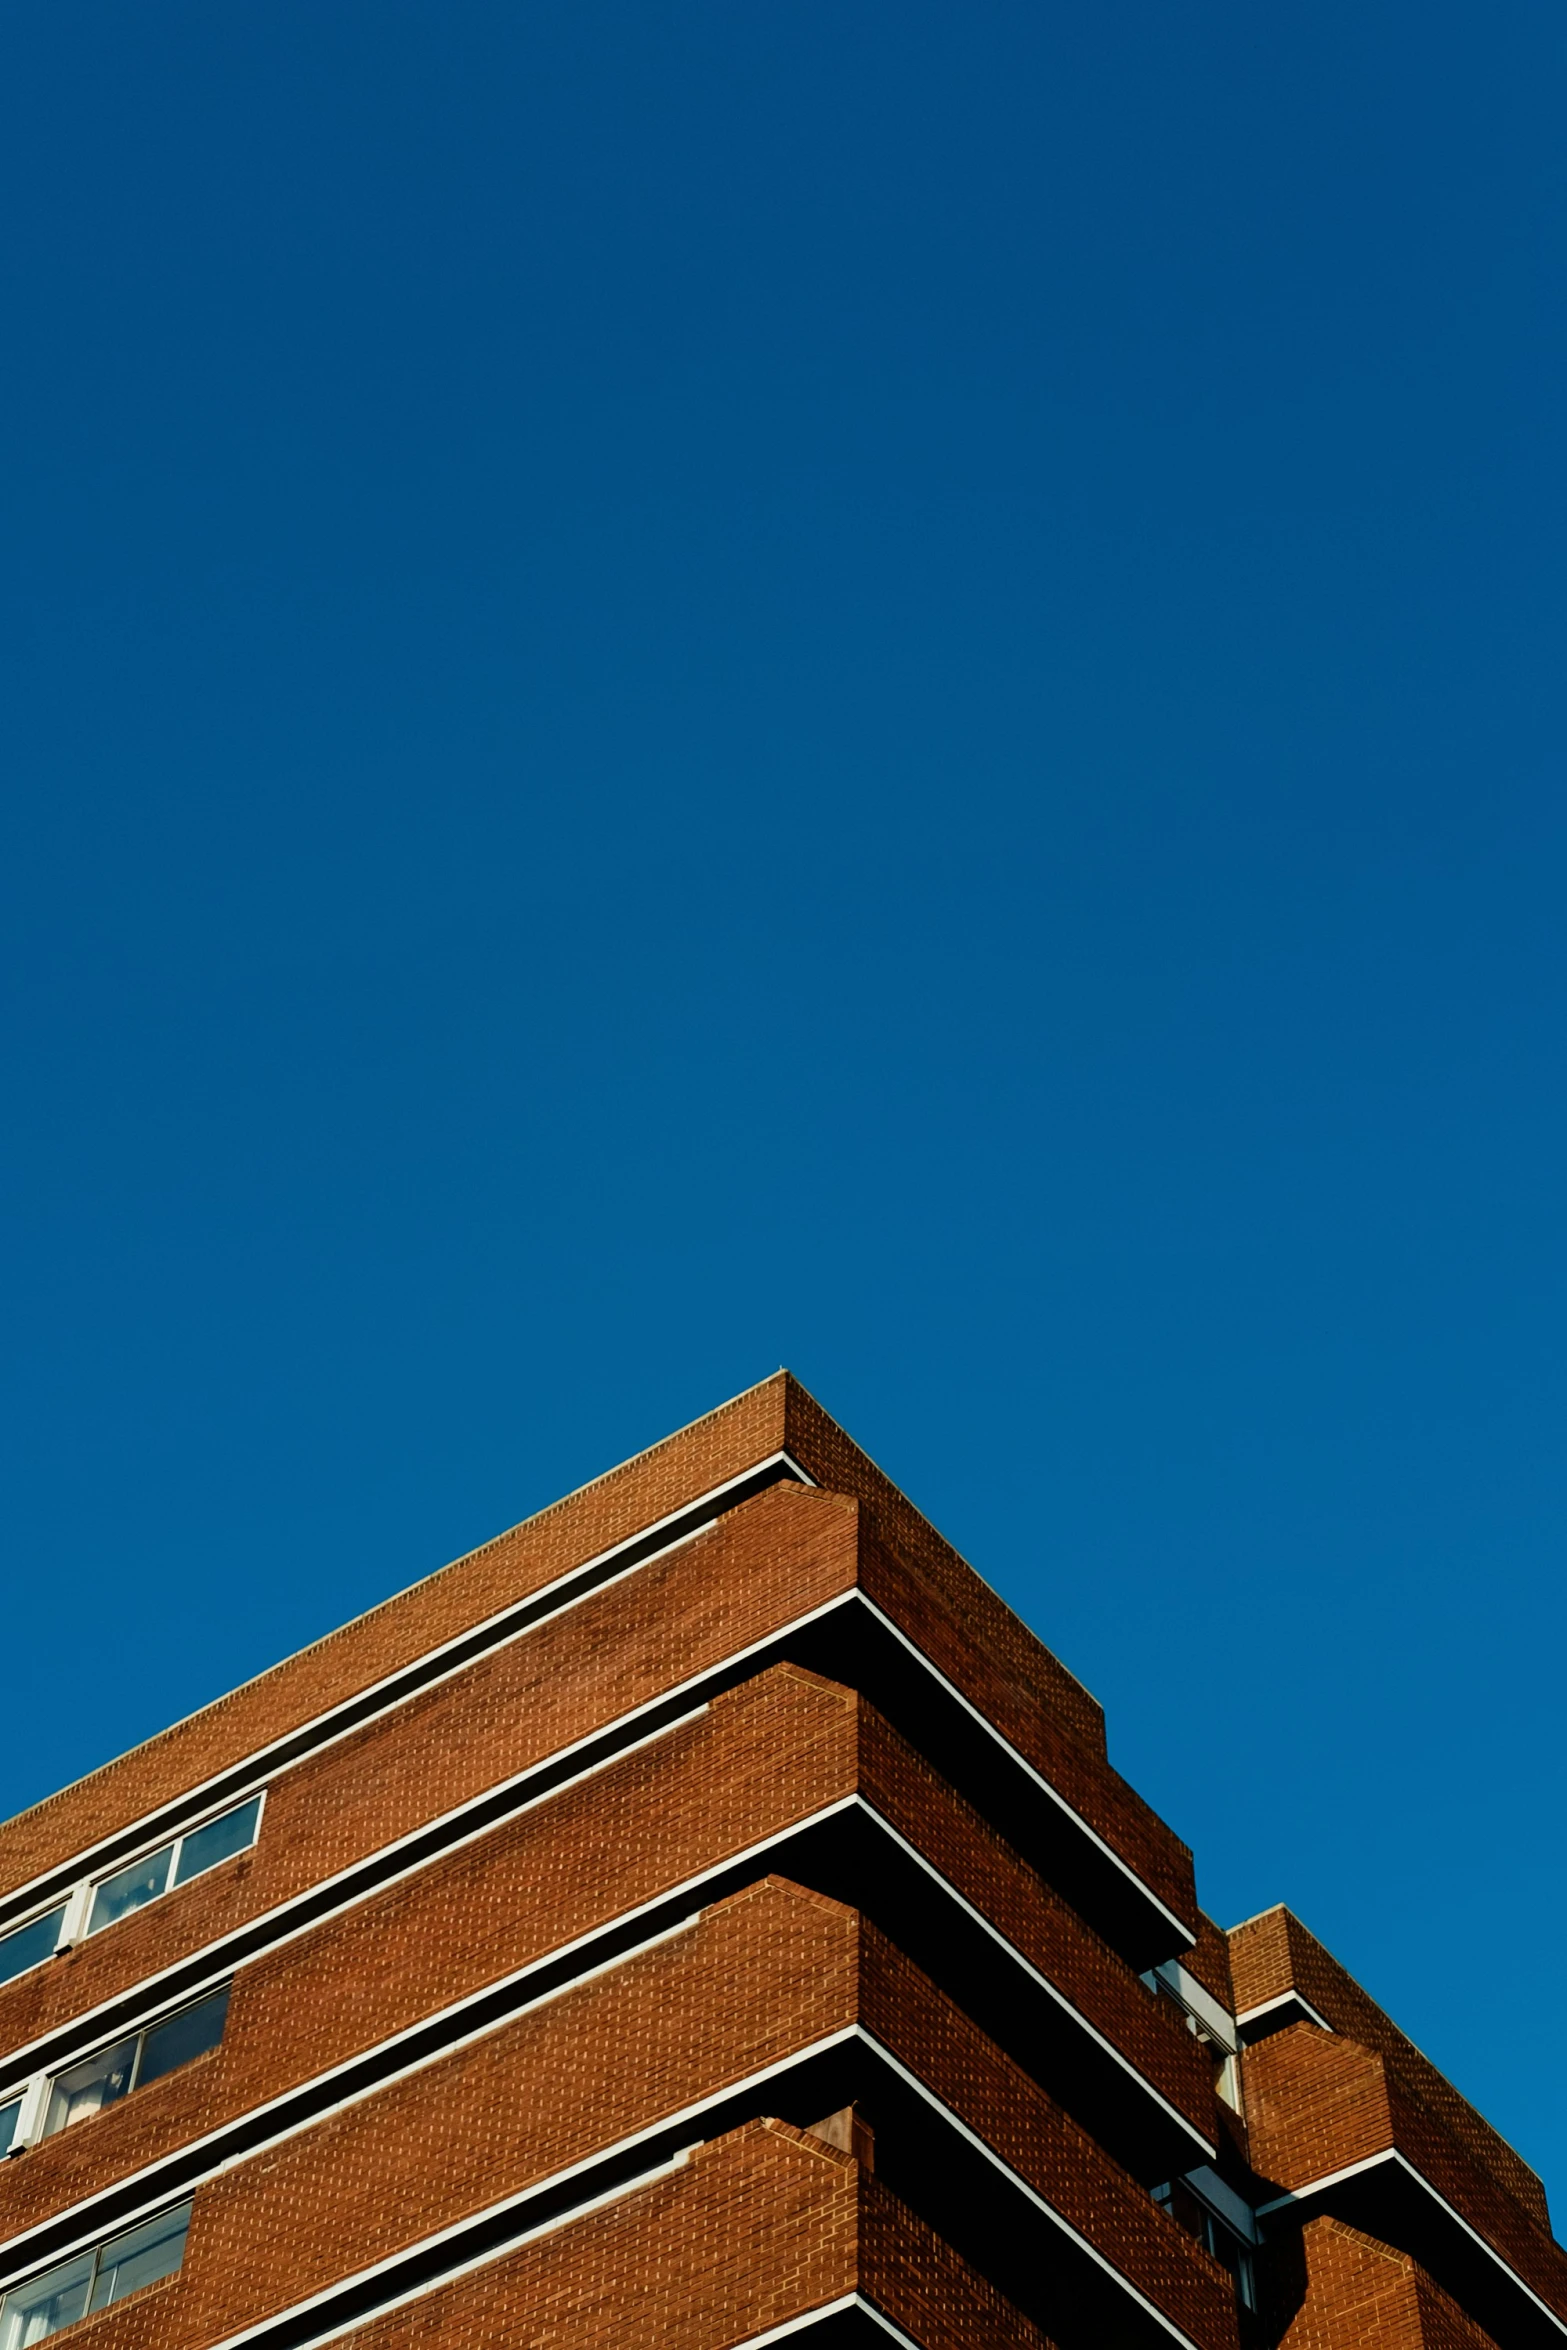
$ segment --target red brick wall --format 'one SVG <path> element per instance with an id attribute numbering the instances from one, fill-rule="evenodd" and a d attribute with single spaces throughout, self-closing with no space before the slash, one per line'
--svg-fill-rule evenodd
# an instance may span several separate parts
<path id="1" fill-rule="evenodd" d="M 587 1598 L 445 1682 L 282 1774 L 269 1791 L 260 1841 L 248 1859 L 191 1883 L 0 1991 L 0 2049 L 13 2048 L 487 1788 L 519 1772 L 853 1584 L 856 1570 L 855 1506 L 790 1485 L 772 1489 L 684 1546 Z"/>
<path id="2" fill-rule="evenodd" d="M 105 2341 L 186 2350 L 287 2304 L 853 2021 L 863 2008 L 872 2029 L 1034 2182 L 1075 2198 L 1070 2215 L 1210 2350 L 1232 2350 L 1235 2326 L 1224 2276 L 1078 2133 L 1065 2132 L 1044 2096 L 873 1932 L 840 1906 L 772 1879 L 706 1912 L 697 1925 L 210 2182 L 198 2192 L 185 2270 L 175 2288 L 104 2318 Z"/>
<path id="3" fill-rule="evenodd" d="M 177 1725 L 0 1827 L 0 1892 L 28 1880 L 327 1709 L 779 1450 L 784 1440 L 787 1378 L 781 1373 L 394 1597 Z"/>
<path id="4" fill-rule="evenodd" d="M 872 1535 L 926 1591 L 927 1605 L 961 1625 L 977 1649 L 996 1659 L 1001 1673 L 1012 1682 L 1021 1710 L 1044 1709 L 1062 1731 L 1102 1757 L 1105 1744 L 1103 1708 L 799 1384 L 791 1379 L 786 1390 L 787 1449 L 818 1483 L 861 1500 Z"/>
<path id="5" fill-rule="evenodd" d="M 345 1699 L 787 1446 L 817 1480 L 863 1500 L 937 1603 L 957 1616 L 977 1649 L 998 1655 L 1024 1706 L 1048 1707 L 1071 1737 L 1103 1750 L 1102 1711 L 1082 1687 L 788 1375 L 782 1372 L 408 1589 L 155 1738 L 0 1827 L 0 1892 L 19 1886 Z"/>
<path id="6" fill-rule="evenodd" d="M 1396 2147 L 1425 2179 L 1505 2258 L 1534 2290 L 1567 2318 L 1567 2254 L 1541 2231 L 1429 2111 L 1406 2093 L 1382 2057 L 1337 2034 L 1300 2022 L 1249 2049 L 1243 2062 L 1252 2160 L 1259 2173 L 1290 2190 L 1389 2147 Z"/>
<path id="7" fill-rule="evenodd" d="M 1281 2350 L 1495 2350 L 1488 2336 L 1408 2258 L 1339 2221 L 1323 2215 L 1269 2255 L 1262 2268 L 1266 2338 Z"/>
<path id="8" fill-rule="evenodd" d="M 492 2350 L 499 2341 L 523 2350 L 620 2350 L 630 2343 L 657 2344 L 660 2350 L 723 2350 L 858 2289 L 929 2350 L 1049 2350 L 1044 2336 L 848 2157 L 783 2124 L 762 2120 L 698 2148 L 683 2169 L 358 2332 L 355 2350 Z"/>
<path id="9" fill-rule="evenodd" d="M 676 1550 L 595 1593 L 444 1682 L 281 1774 L 269 1791 L 261 1838 L 253 1854 L 166 1897 L 52 1963 L 0 1988 L 0 2051 L 13 2049 L 194 1949 L 717 1662 L 853 1585 L 860 1568 L 859 1513 L 854 1502 L 786 1483 L 761 1494 Z M 1129 1845 L 1152 1878 L 1171 1886 L 1190 1856 L 1135 1801 L 1104 1763 L 1093 1767 L 1073 1748 L 1074 1796 L 1111 1842 Z M 956 1678 L 982 1703 L 988 1692 L 985 1659 L 956 1635 L 944 1644 Z M 936 1638 L 941 1629 L 926 1609 L 910 1632 Z"/>
<path id="10" fill-rule="evenodd" d="M 1208 2065 L 1167 2002 L 1159 2002 L 853 1692 L 786 1665 L 718 1699 L 706 1713 L 240 1971 L 222 2049 L 0 2168 L 0 2234 L 28 2227 L 151 2160 L 506 1974 L 859 1787 L 1199 2124 L 1212 2113 Z"/>
<path id="11" fill-rule="evenodd" d="M 1383 2056 L 1407 2093 L 1420 2100 L 1540 2227 L 1550 2228 L 1545 2192 L 1537 2175 L 1454 2088 L 1290 1911 L 1280 1905 L 1232 1930 L 1228 1937 L 1238 2005 L 1250 2009 L 1288 1990 L 1297 1988 L 1335 2030 Z"/>

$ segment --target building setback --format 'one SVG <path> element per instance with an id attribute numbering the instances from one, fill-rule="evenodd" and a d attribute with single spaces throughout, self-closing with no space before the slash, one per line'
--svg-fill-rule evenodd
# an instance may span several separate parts
<path id="1" fill-rule="evenodd" d="M 1285 1908 L 1223 1932 L 1198 1909 L 1190 1852 L 1112 1768 L 1097 1704 L 793 1380 L 782 1373 L 0 1829 L 0 2350 L 70 2334 L 93 2350 L 499 2350 L 763 2345 L 1094 2350 L 1567 2350 L 1567 2271 L 1538 2180 Z"/>

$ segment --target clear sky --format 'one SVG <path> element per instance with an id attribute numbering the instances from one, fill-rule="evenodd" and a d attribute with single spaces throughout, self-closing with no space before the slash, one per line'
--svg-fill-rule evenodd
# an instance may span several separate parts
<path id="1" fill-rule="evenodd" d="M 786 1361 L 1107 1703 L 1114 1757 L 1197 1850 L 1203 1900 L 1226 1923 L 1285 1897 L 1567 2198 L 1562 1556 L 1567 1520 L 1564 661 L 1564 19 L 1555 3 L 992 4 L 430 0 L 15 0 L 0 20 L 5 1366 L 6 1707 L 0 1809 L 28 1803 Z"/>

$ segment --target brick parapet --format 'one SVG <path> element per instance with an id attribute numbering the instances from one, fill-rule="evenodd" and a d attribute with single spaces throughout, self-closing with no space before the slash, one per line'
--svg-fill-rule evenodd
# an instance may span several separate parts
<path id="1" fill-rule="evenodd" d="M 281 1772 L 271 1784 L 262 1836 L 253 1854 L 168 1896 L 51 1963 L 0 1987 L 0 2050 L 20 2048 L 61 2019 L 136 1983 L 187 1950 L 236 1927 L 760 1641 L 807 1611 L 853 1589 L 862 1569 L 860 1511 L 854 1500 L 784 1483 L 728 1513 L 695 1538 L 599 1590 L 393 1710 Z M 1106 1764 L 1090 1786 L 1080 1752 L 1073 1748 L 1074 1794 L 1112 1840 L 1127 1842 L 1161 1882 L 1170 1883 L 1141 1811 Z M 956 1632 L 943 1646 L 956 1678 L 984 1702 L 984 1659 Z M 910 1638 L 937 1640 L 941 1621 L 912 1605 L 904 1609 Z"/>
<path id="2" fill-rule="evenodd" d="M 1214 2349 L 1236 2343 L 1235 2312 L 1229 2278 L 1074 2121 L 1053 2102 L 882 1935 L 867 1927 L 862 1935 L 861 2012 L 868 2029 L 912 2065 L 929 2087 L 975 2130 L 1115 2269 L 1196 2341 Z"/>
<path id="3" fill-rule="evenodd" d="M 1252 2163 L 1260 2175 L 1287 2191 L 1300 2191 L 1319 2178 L 1384 2152 L 1395 2151 L 1503 2258 L 1533 2291 L 1567 2320 L 1567 2253 L 1524 2212 L 1422 2102 L 1411 2096 L 1381 2054 L 1308 2023 L 1298 2023 L 1262 2041 L 1245 2053 L 1244 2076 Z"/>
<path id="4" fill-rule="evenodd" d="M 1497 2350 L 1491 2338 L 1411 2259 L 1330 2215 L 1320 2215 L 1268 2252 L 1260 2270 L 1265 2338 L 1279 2350 Z"/>
<path id="5" fill-rule="evenodd" d="M 1523 2210 L 1537 2227 L 1549 2232 L 1550 2220 L 1544 2186 L 1533 2170 L 1419 2050 L 1290 1910 L 1280 1905 L 1229 1931 L 1228 1939 L 1238 2009 L 1249 2010 L 1292 1990 L 1298 1991 L 1334 2030 L 1382 2056 L 1407 2094 L 1419 2101 Z"/>
<path id="6" fill-rule="evenodd" d="M 1197 1917 L 1197 1939 L 1195 1945 L 1181 1955 L 1181 1964 L 1231 2017 L 1237 2012 L 1228 1936 L 1209 1916 L 1199 1911 Z"/>
<path id="7" fill-rule="evenodd" d="M 862 1543 L 861 1581 L 867 1595 L 900 1627 L 1135 1872 L 1178 1919 L 1191 1924 L 1197 1913 L 1193 1859 L 1189 1849 L 1102 1756 L 1066 1733 L 1050 1710 L 1029 1699 L 964 1622 L 900 1556 L 872 1537 Z"/>
<path id="8" fill-rule="evenodd" d="M 160 2350 L 193 2350 L 441 2229 L 860 2020 L 1035 2184 L 1072 2200 L 1071 2219 L 1208 2350 L 1232 2350 L 1233 2318 L 1221 2273 L 1080 2132 L 1061 2133 L 1047 2098 L 872 1930 L 839 1905 L 771 1878 L 706 1911 L 694 1925 L 440 2060 L 222 2173 L 198 2190 L 186 2267 L 176 2289 L 119 2312 L 126 2342 L 156 2341 Z M 897 1979 L 897 2013 L 876 1998 Z M 1074 2164 L 1089 2182 L 1074 2189 Z"/>
<path id="9" fill-rule="evenodd" d="M 188 1718 L 0 1826 L 0 1894 L 30 1881 L 191 1787 L 247 1757 L 571 1570 L 788 1448 L 820 1482 L 865 1501 L 937 1606 L 954 1612 L 977 1650 L 994 1654 L 1023 1706 L 1046 1710 L 1091 1753 L 1103 1751 L 1103 1715 L 1096 1702 L 790 1376 L 782 1372 L 398 1594 Z"/>
<path id="10" fill-rule="evenodd" d="M 1199 2127 L 1211 2118 L 1211 2087 L 1201 2052 L 1175 2019 L 857 1694 L 794 1666 L 780 1666 L 725 1694 L 703 1713 L 241 1970 L 221 2049 L 0 2168 L 0 2232 L 30 2227 L 105 2185 L 741 1852 L 859 1789 Z M 61 1986 L 91 1993 L 90 1964 L 107 1939 L 50 1970 Z"/>
<path id="11" fill-rule="evenodd" d="M 963 1627 L 976 1649 L 994 1660 L 997 1673 L 1011 1683 L 1020 1712 L 1042 1711 L 1052 1716 L 1060 1731 L 1100 1758 L 1105 1750 L 1104 1711 L 1097 1701 L 796 1380 L 789 1379 L 785 1393 L 786 1444 L 793 1457 L 823 1485 L 861 1500 L 873 1535 L 925 1589 L 933 1605 Z"/>
<path id="12" fill-rule="evenodd" d="M 134 1749 L 0 1825 L 0 1892 L 27 1881 L 223 1768 L 233 1764 L 649 1525 L 693 1502 L 784 1447 L 788 1375 L 780 1373 L 423 1579 Z"/>

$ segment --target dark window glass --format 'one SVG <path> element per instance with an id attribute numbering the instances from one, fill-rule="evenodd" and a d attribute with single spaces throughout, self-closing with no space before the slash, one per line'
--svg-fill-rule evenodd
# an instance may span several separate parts
<path id="1" fill-rule="evenodd" d="M 216 1993 L 149 2029 L 144 2037 L 141 2060 L 136 2075 L 136 2086 L 143 2086 L 218 2045 L 222 2038 L 230 1990 L 226 1984 Z"/>
<path id="2" fill-rule="evenodd" d="M 22 2099 L 18 2098 L 0 2108 L 0 2156 L 8 2151 L 13 2141 L 18 2120 L 20 2116 Z"/>
<path id="3" fill-rule="evenodd" d="M 98 2255 L 97 2273 L 92 2290 L 90 2307 L 96 2311 L 177 2270 L 182 2264 L 191 2208 L 189 2203 L 147 2222 L 105 2245 Z"/>
<path id="4" fill-rule="evenodd" d="M 261 1801 L 259 1796 L 184 1837 L 174 1883 L 182 1884 L 250 1846 L 254 1842 Z"/>
<path id="5" fill-rule="evenodd" d="M 161 1894 L 166 1888 L 173 1851 L 172 1845 L 133 1864 L 97 1887 L 88 1926 L 89 1934 L 103 1928 Z"/>
<path id="6" fill-rule="evenodd" d="M 0 1984 L 8 1981 L 51 1955 L 57 1945 L 65 1908 L 63 1904 L 51 1912 L 0 1938 Z"/>

